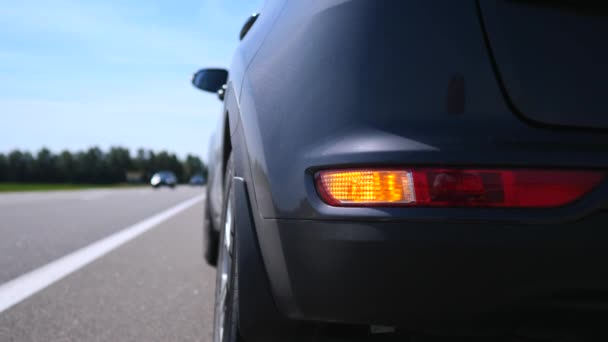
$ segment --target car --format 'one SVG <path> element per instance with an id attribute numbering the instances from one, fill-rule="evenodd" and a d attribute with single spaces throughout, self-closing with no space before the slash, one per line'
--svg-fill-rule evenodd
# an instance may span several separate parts
<path id="1" fill-rule="evenodd" d="M 167 186 L 171 188 L 175 187 L 177 183 L 177 178 L 175 174 L 171 171 L 159 171 L 154 174 L 151 178 L 150 183 L 154 188 L 158 188 L 162 186 Z"/>
<path id="2" fill-rule="evenodd" d="M 302 1 L 268 0 L 260 13 L 246 21 L 230 69 L 212 68 L 199 70 L 191 80 L 196 88 L 216 94 L 225 104 L 211 143 L 205 219 L 205 258 L 217 268 L 214 341 L 306 341 L 387 339 L 416 340 L 462 337 L 468 340 L 584 339 L 603 332 L 608 312 L 608 181 L 608 103 L 605 99 L 605 81 L 608 77 L 608 45 L 602 43 L 608 30 L 603 10 L 589 2 L 473 0 L 399 1 L 345 0 Z"/>
<path id="3" fill-rule="evenodd" d="M 197 185 L 201 186 L 207 183 L 203 175 L 201 174 L 195 174 L 190 178 L 189 183 L 191 185 Z"/>

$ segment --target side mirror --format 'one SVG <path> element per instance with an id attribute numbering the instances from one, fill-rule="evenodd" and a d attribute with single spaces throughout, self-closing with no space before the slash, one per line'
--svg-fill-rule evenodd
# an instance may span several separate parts
<path id="1" fill-rule="evenodd" d="M 216 93 L 224 88 L 222 87 L 227 83 L 228 75 L 228 71 L 224 69 L 201 69 L 193 75 L 192 84 L 197 88 L 201 90 Z"/>

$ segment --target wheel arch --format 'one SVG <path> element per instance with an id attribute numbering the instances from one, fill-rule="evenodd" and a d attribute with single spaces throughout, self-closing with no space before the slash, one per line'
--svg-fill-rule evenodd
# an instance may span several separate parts
<path id="1" fill-rule="evenodd" d="M 234 176 L 232 189 L 234 198 L 235 244 L 239 272 L 238 281 L 239 294 L 238 298 L 239 314 L 239 329 L 241 333 L 247 340 L 276 342 L 286 340 L 294 336 L 305 336 L 311 332 L 306 330 L 306 326 L 290 320 L 280 313 L 276 304 L 267 275 L 267 271 L 263 261 L 253 218 L 251 199 L 248 192 L 245 180 L 241 177 Z"/>
<path id="2" fill-rule="evenodd" d="M 224 117 L 223 141 L 222 145 L 223 147 L 222 156 L 222 175 L 224 175 L 226 171 L 227 162 L 228 162 L 230 155 L 232 151 L 232 147 L 230 123 L 230 112 L 226 110 Z M 222 184 L 224 185 L 226 181 L 224 178 Z"/>

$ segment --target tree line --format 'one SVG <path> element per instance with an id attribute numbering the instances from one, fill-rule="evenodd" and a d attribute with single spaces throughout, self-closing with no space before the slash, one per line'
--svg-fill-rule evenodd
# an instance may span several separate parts
<path id="1" fill-rule="evenodd" d="M 0 182 L 31 182 L 54 183 L 122 183 L 127 181 L 127 172 L 141 177 L 141 181 L 148 181 L 153 173 L 162 170 L 168 170 L 173 171 L 181 182 L 186 182 L 193 174 L 202 173 L 206 178 L 207 168 L 199 157 L 192 155 L 188 155 L 183 159 L 178 158 L 175 154 L 165 151 L 155 151 L 139 148 L 133 156 L 129 149 L 121 147 L 113 147 L 106 151 L 96 147 L 92 147 L 86 150 L 74 152 L 66 150 L 56 154 L 44 147 L 36 153 L 25 151 L 15 150 L 6 154 L 0 153 Z"/>

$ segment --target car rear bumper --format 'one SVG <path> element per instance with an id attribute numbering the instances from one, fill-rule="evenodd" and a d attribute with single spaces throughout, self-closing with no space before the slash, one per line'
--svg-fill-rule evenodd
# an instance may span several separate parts
<path id="1" fill-rule="evenodd" d="M 259 236 L 275 298 L 280 309 L 291 319 L 398 326 L 409 330 L 446 331 L 504 330 L 514 326 L 529 313 L 557 314 L 561 311 L 608 312 L 608 228 L 608 213 L 603 211 L 580 221 L 563 224 L 543 224 L 527 225 L 491 223 L 369 222 L 274 220 L 259 230 L 279 234 L 275 243 L 264 241 L 268 236 Z"/>
<path id="2" fill-rule="evenodd" d="M 322 220 L 265 219 L 255 213 L 255 202 L 250 202 L 243 180 L 235 179 L 239 276 L 240 325 L 243 335 L 251 340 L 280 340 L 288 336 L 307 336 L 313 326 L 339 324 L 392 326 L 402 331 L 449 335 L 506 335 L 521 327 L 590 323 L 589 318 L 608 317 L 608 225 L 608 210 L 583 211 L 584 215 L 560 215 L 542 220 L 532 215 L 530 220 L 522 220 L 519 214 L 508 220 L 508 212 L 497 210 L 494 221 L 484 211 L 484 220 L 474 220 L 464 214 L 459 218 L 437 215 L 434 219 L 421 215 L 419 219 L 399 217 L 376 219 L 365 217 L 338 219 L 335 215 Z M 605 185 L 578 204 L 600 203 Z"/>

